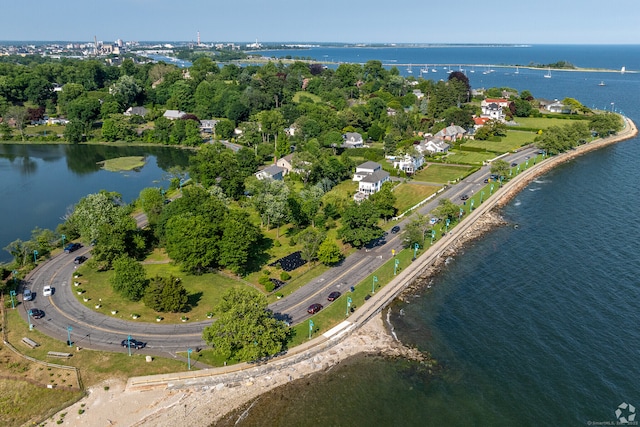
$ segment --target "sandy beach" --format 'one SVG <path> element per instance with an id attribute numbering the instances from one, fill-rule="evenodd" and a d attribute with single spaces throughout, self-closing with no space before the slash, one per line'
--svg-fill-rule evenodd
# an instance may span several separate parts
<path id="1" fill-rule="evenodd" d="M 350 357 L 360 353 L 368 353 L 391 357 L 405 357 L 425 363 L 430 363 L 427 357 L 416 350 L 408 348 L 394 338 L 385 319 L 385 311 L 370 318 L 331 345 L 307 358 L 260 375 L 259 367 L 254 367 L 256 375 L 247 374 L 242 381 L 201 383 L 190 385 L 184 383 L 178 386 L 150 388 L 145 390 L 128 388 L 126 383 L 114 380 L 91 387 L 86 397 L 47 420 L 43 425 L 56 426 L 61 413 L 66 413 L 62 426 L 175 426 L 179 425 L 206 426 L 213 424 L 224 415 L 250 402 L 265 392 L 288 383 L 328 369 Z M 445 249 L 439 252 L 435 261 L 428 266 L 424 266 L 416 280 L 400 296 L 412 291 L 428 282 L 430 277 L 436 273 L 444 260 L 463 248 L 466 243 L 505 223 L 496 210 L 508 202 L 532 181 L 549 170 L 580 155 L 637 136 L 637 129 L 634 123 L 627 119 L 625 129 L 614 136 L 582 146 L 561 155 L 555 156 L 523 172 L 496 195 L 491 204 L 487 203 L 487 210 L 480 212 L 471 225 L 447 241 Z M 79 414 L 81 408 L 85 413 Z"/>

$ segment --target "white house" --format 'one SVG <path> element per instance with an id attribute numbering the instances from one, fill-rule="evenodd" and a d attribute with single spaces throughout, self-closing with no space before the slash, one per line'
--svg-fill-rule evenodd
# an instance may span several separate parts
<path id="1" fill-rule="evenodd" d="M 254 174 L 258 180 L 262 180 L 266 179 L 283 180 L 284 168 L 280 167 L 276 165 L 270 165 L 264 169 Z"/>
<path id="2" fill-rule="evenodd" d="M 284 169 L 283 175 L 284 174 L 285 175 L 293 170 L 293 154 L 288 155 L 278 159 L 277 158 L 276 165 Z"/>
<path id="3" fill-rule="evenodd" d="M 410 154 L 405 154 L 404 157 L 394 159 L 393 165 L 394 169 L 398 169 L 403 171 L 408 174 L 412 174 L 416 172 L 424 163 L 424 155 L 412 156 L 408 155 Z"/>
<path id="4" fill-rule="evenodd" d="M 363 138 L 362 135 L 356 132 L 349 132 L 343 135 L 344 140 L 342 146 L 344 148 L 360 148 L 364 146 Z"/>
<path id="5" fill-rule="evenodd" d="M 446 153 L 451 146 L 440 137 L 427 136 L 421 143 L 416 146 L 416 150 L 422 153 L 434 154 L 439 153 Z"/>
<path id="6" fill-rule="evenodd" d="M 170 120 L 173 120 L 180 119 L 186 115 L 186 113 L 178 110 L 166 110 L 162 117 L 164 117 Z"/>
<path id="7" fill-rule="evenodd" d="M 202 132 L 208 133 L 212 133 L 215 131 L 215 127 L 218 122 L 218 120 L 200 120 L 200 125 L 199 127 Z"/>
<path id="8" fill-rule="evenodd" d="M 139 106 L 135 106 L 137 107 L 130 107 L 123 113 L 125 116 L 129 116 L 136 115 L 144 117 L 148 112 L 148 111 L 145 107 Z"/>
<path id="9" fill-rule="evenodd" d="M 549 104 L 545 107 L 549 112 L 556 113 L 563 113 L 567 111 L 568 109 L 559 101 L 555 100 L 553 103 Z"/>
<path id="10" fill-rule="evenodd" d="M 381 165 L 375 162 L 368 161 L 356 167 L 356 173 L 354 174 L 353 181 L 359 182 L 359 191 L 354 195 L 354 199 L 361 200 L 379 191 L 384 183 L 385 182 L 389 181 L 390 177 L 389 173 L 383 170 Z"/>

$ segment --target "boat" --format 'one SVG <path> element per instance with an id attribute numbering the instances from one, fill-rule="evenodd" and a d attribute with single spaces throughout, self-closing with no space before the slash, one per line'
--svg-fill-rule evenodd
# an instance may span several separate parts
<path id="1" fill-rule="evenodd" d="M 605 86 L 605 85 L 604 81 L 602 81 L 597 85 L 600 86 Z"/>
<path id="2" fill-rule="evenodd" d="M 519 74 L 519 70 L 518 66 L 516 66 L 516 70 L 515 70 L 514 74 Z"/>
<path id="3" fill-rule="evenodd" d="M 622 66 L 621 71 L 620 70 L 621 74 L 624 74 L 626 71 L 626 67 L 624 66 Z"/>
<path id="4" fill-rule="evenodd" d="M 411 74 L 412 72 L 412 67 L 410 63 L 407 68 L 407 72 Z"/>
<path id="5" fill-rule="evenodd" d="M 421 73 L 428 74 L 429 72 L 429 70 L 428 65 L 426 65 L 422 68 L 421 69 Z"/>
<path id="6" fill-rule="evenodd" d="M 547 73 L 547 74 L 544 75 L 545 78 L 551 78 L 550 66 Z"/>

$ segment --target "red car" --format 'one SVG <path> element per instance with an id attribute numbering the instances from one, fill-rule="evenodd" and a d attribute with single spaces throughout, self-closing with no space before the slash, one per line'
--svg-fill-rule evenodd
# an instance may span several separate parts
<path id="1" fill-rule="evenodd" d="M 318 303 L 313 303 L 315 304 L 310 305 L 307 311 L 310 314 L 314 314 L 320 311 L 323 307 L 322 305 Z"/>

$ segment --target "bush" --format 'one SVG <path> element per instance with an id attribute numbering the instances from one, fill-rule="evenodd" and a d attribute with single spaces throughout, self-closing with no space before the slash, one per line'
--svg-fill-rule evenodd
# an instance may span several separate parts
<path id="1" fill-rule="evenodd" d="M 272 292 L 275 288 L 275 284 L 270 280 L 269 281 L 266 285 L 265 283 L 265 290 L 268 292 Z"/>
<path id="2" fill-rule="evenodd" d="M 272 283 L 268 275 L 262 275 L 259 280 L 259 284 L 260 284 L 265 287 L 265 290 L 269 284 L 273 284 Z"/>
<path id="3" fill-rule="evenodd" d="M 284 271 L 280 274 L 280 279 L 284 281 L 290 280 L 291 276 L 288 272 Z"/>

